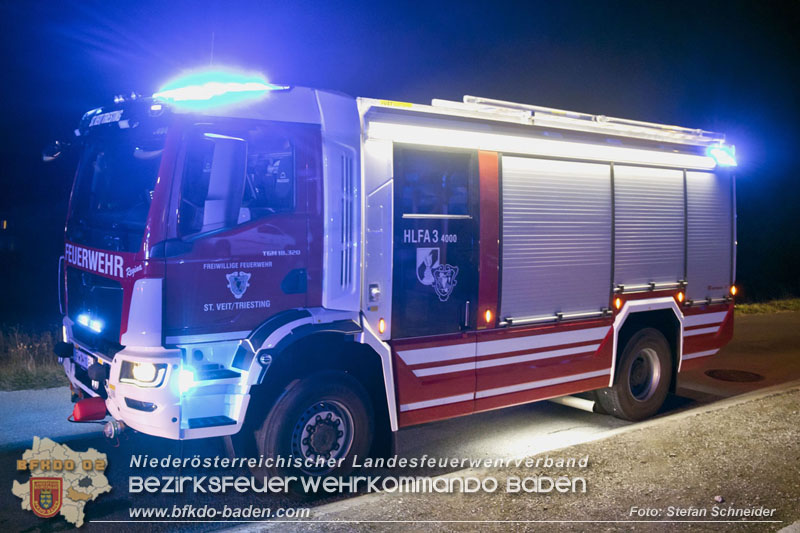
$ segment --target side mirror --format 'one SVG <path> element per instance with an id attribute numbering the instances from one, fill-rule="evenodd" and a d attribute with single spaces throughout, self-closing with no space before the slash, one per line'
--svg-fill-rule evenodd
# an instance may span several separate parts
<path id="1" fill-rule="evenodd" d="M 67 147 L 66 143 L 61 142 L 56 140 L 45 147 L 42 151 L 42 158 L 43 162 L 48 163 L 57 159 L 63 154 Z"/>

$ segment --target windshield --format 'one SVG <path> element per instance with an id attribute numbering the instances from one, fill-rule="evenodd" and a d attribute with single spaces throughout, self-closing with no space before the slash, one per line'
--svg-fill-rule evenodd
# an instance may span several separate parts
<path id="1" fill-rule="evenodd" d="M 166 128 L 146 130 L 143 126 L 131 129 L 123 129 L 114 124 L 106 124 L 88 133 L 73 192 L 67 235 L 68 240 L 93 247 L 118 251 L 136 252 L 140 248 L 161 160 Z"/>

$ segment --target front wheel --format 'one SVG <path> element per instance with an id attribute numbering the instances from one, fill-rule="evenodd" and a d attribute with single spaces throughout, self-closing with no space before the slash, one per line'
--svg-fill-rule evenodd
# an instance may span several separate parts
<path id="1" fill-rule="evenodd" d="M 621 355 L 612 387 L 596 391 L 596 398 L 602 410 L 618 418 L 633 421 L 645 419 L 655 414 L 662 406 L 669 390 L 671 378 L 671 361 L 669 344 L 660 331 L 652 328 L 646 328 L 633 335 L 626 344 Z"/>
<path id="2" fill-rule="evenodd" d="M 253 471 L 254 475 L 283 476 L 321 476 L 325 475 L 344 476 L 352 470 L 353 457 L 357 455 L 363 458 L 369 453 L 374 432 L 373 411 L 367 393 L 358 381 L 344 372 L 322 372 L 299 380 L 290 385 L 274 404 L 261 425 L 255 432 L 255 442 L 259 453 L 265 458 L 282 458 L 285 462 Z M 284 463 L 291 459 L 290 465 Z"/>

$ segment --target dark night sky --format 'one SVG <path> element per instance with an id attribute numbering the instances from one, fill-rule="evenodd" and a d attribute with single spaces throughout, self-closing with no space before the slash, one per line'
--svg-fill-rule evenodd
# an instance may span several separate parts
<path id="1" fill-rule="evenodd" d="M 510 3 L 425 2 L 391 5 L 376 2 L 62 2 L 1 2 L 0 7 L 0 39 L 2 70 L 0 169 L 0 214 L 10 219 L 20 248 L 14 259 L 3 259 L 1 291 L 13 294 L 0 305 L 0 321 L 27 321 L 38 314 L 55 318 L 55 264 L 60 254 L 65 204 L 74 170 L 68 160 L 46 167 L 39 160 L 42 145 L 73 130 L 82 113 L 132 89 L 148 95 L 179 70 L 209 64 L 214 34 L 214 63 L 262 71 L 271 81 L 339 90 L 350 94 L 428 103 L 432 97 L 458 99 L 466 93 L 595 113 L 723 131 L 737 147 L 739 212 L 739 282 L 748 298 L 762 298 L 800 292 L 800 262 L 798 160 L 800 105 L 800 1 L 738 2 L 544 2 Z"/>

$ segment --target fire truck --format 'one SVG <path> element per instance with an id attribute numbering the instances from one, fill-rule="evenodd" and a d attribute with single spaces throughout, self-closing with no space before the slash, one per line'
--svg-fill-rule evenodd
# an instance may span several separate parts
<path id="1" fill-rule="evenodd" d="M 63 317 L 63 341 L 55 347 L 77 398 L 76 418 L 109 418 L 108 435 L 126 428 L 169 439 L 224 437 L 232 453 L 296 458 L 292 465 L 266 468 L 267 472 L 315 475 L 347 472 L 350 457 L 391 453 L 395 432 L 402 427 L 587 391 L 604 412 L 632 421 L 656 414 L 679 374 L 718 352 L 732 338 L 736 239 L 733 147 L 712 132 L 468 96 L 461 101 L 434 100 L 428 105 L 348 96 L 328 91 L 275 85 L 257 77 L 220 71 L 184 76 L 150 97 L 132 95 L 86 113 L 75 133 L 82 152 L 70 201 L 59 280 Z"/>

